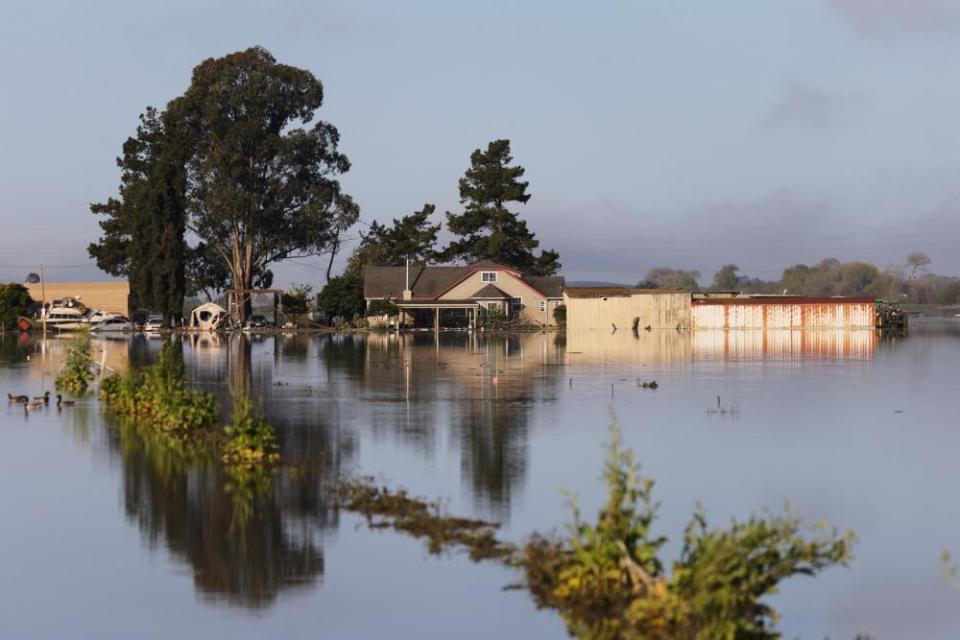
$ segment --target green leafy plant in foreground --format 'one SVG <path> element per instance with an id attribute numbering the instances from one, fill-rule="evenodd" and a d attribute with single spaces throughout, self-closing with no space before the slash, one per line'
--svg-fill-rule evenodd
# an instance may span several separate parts
<path id="1" fill-rule="evenodd" d="M 728 528 L 710 528 L 702 511 L 698 510 L 685 532 L 683 549 L 668 575 L 658 554 L 666 539 L 651 534 L 658 506 L 652 500 L 653 481 L 641 477 L 632 453 L 622 447 L 618 430 L 613 428 L 604 474 L 610 495 L 595 524 L 585 522 L 574 502 L 570 536 L 565 540 L 534 535 L 526 544 L 518 561 L 526 571 L 527 584 L 539 605 L 558 609 L 572 634 L 581 638 L 611 640 L 620 638 L 721 640 L 779 638 L 774 625 L 778 614 L 761 599 L 776 592 L 780 581 L 795 575 L 814 575 L 833 565 L 845 565 L 851 558 L 852 534 L 842 534 L 819 527 L 810 537 L 795 514 L 753 516 L 745 522 L 734 521 Z"/>
<path id="2" fill-rule="evenodd" d="M 73 346 L 69 348 L 66 359 L 55 381 L 55 385 L 58 390 L 80 393 L 84 392 L 93 380 L 94 376 L 92 369 L 94 363 L 90 353 L 90 347 L 89 338 L 83 331 L 76 336 Z"/>
<path id="3" fill-rule="evenodd" d="M 254 406 L 252 401 L 246 394 L 235 397 L 233 422 L 224 429 L 227 439 L 222 448 L 222 460 L 229 465 L 245 467 L 274 463 L 279 460 L 278 448 L 274 429 Z"/>
<path id="4" fill-rule="evenodd" d="M 131 370 L 123 375 L 114 375 L 104 379 L 100 386 L 100 398 L 112 409 L 122 415 L 139 418 L 147 421 L 156 428 L 171 432 L 188 433 L 214 424 L 218 417 L 217 399 L 211 394 L 189 388 L 182 360 L 171 345 L 167 345 L 163 349 L 157 362 L 141 370 Z"/>

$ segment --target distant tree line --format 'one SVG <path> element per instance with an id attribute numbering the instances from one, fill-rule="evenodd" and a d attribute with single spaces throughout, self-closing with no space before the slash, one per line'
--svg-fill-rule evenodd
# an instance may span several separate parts
<path id="1" fill-rule="evenodd" d="M 700 272 L 693 270 L 689 271 L 667 267 L 656 267 L 649 270 L 638 286 L 642 287 L 690 290 L 723 291 L 811 296 L 852 296 L 863 295 L 918 304 L 954 305 L 960 302 L 960 278 L 937 275 L 929 271 L 930 258 L 922 252 L 911 252 L 903 263 L 882 268 L 863 262 L 843 262 L 834 258 L 826 258 L 814 265 L 796 264 L 785 269 L 780 279 L 767 281 L 742 275 L 736 264 L 727 264 L 715 273 L 711 285 L 703 287 L 699 284 Z"/>

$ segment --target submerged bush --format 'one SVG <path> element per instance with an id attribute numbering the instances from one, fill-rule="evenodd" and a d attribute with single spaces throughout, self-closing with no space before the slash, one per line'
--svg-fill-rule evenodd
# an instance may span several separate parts
<path id="1" fill-rule="evenodd" d="M 56 389 L 78 393 L 85 391 L 94 378 L 92 370 L 94 363 L 89 353 L 90 349 L 89 338 L 85 333 L 80 332 L 75 339 L 73 345 L 68 351 L 66 359 L 62 368 L 58 374 L 55 383 Z"/>
<path id="2" fill-rule="evenodd" d="M 222 460 L 228 465 L 251 466 L 277 462 L 279 457 L 274 429 L 255 408 L 250 398 L 245 395 L 240 395 L 235 398 L 233 423 L 224 428 L 227 439 L 223 446 Z"/>
<path id="3" fill-rule="evenodd" d="M 795 514 L 754 516 L 725 528 L 710 529 L 701 510 L 695 514 L 685 533 L 683 550 L 668 576 L 657 554 L 667 539 L 651 535 L 651 526 L 656 518 L 656 504 L 652 502 L 653 481 L 641 477 L 631 452 L 622 448 L 618 430 L 614 427 L 604 475 L 610 494 L 594 525 L 584 521 L 573 502 L 573 522 L 568 540 L 533 536 L 524 547 L 519 563 L 525 568 L 527 584 L 539 605 L 558 609 L 574 636 L 599 640 L 624 638 L 713 640 L 741 638 L 763 639 L 780 637 L 773 626 L 778 614 L 761 600 L 776 591 L 780 582 L 794 575 L 814 575 L 833 565 L 844 565 L 849 561 L 853 534 L 840 535 L 835 531 L 823 531 L 808 537 Z"/>
<path id="4" fill-rule="evenodd" d="M 100 387 L 100 398 L 112 409 L 123 415 L 140 418 L 148 421 L 157 428 L 168 431 L 188 432 L 212 425 L 218 418 L 217 404 L 214 395 L 189 388 L 182 360 L 169 344 L 161 352 L 158 362 L 140 370 L 132 369 L 124 375 L 113 375 L 103 380 Z"/>
<path id="5" fill-rule="evenodd" d="M 491 559 L 508 559 L 514 554 L 515 548 L 498 540 L 494 534 L 499 525 L 481 520 L 444 515 L 439 502 L 429 502 L 409 496 L 403 489 L 394 491 L 376 484 L 370 477 L 357 480 L 341 482 L 338 487 L 340 507 L 364 515 L 371 529 L 390 527 L 418 538 L 426 538 L 429 552 L 435 555 L 457 546 L 467 548 L 472 560 Z"/>

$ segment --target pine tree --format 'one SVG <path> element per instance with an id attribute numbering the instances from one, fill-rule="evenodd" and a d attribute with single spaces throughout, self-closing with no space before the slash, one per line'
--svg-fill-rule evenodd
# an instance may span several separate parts
<path id="1" fill-rule="evenodd" d="M 415 264 L 427 264 L 437 261 L 439 255 L 436 246 L 437 235 L 441 227 L 441 224 L 430 224 L 429 219 L 435 211 L 435 205 L 426 203 L 422 209 L 394 221 L 390 227 L 376 222 L 372 223 L 362 240 L 348 260 L 346 274 L 356 276 L 361 276 L 363 265 L 390 266 L 403 266 L 408 258 Z"/>
<path id="2" fill-rule="evenodd" d="M 490 142 L 486 151 L 476 150 L 471 155 L 471 165 L 459 182 L 460 202 L 466 206 L 462 214 L 447 213 L 448 228 L 457 238 L 444 250 L 447 260 L 464 260 L 468 261 L 489 260 L 517 268 L 526 273 L 536 275 L 553 275 L 560 269 L 559 254 L 552 250 L 542 251 L 538 256 L 533 253 L 540 243 L 528 229 L 526 222 L 506 207 L 511 203 L 525 204 L 531 197 L 527 192 L 528 182 L 520 181 L 526 170 L 521 166 L 511 166 L 510 140 L 501 139 Z"/>
<path id="3" fill-rule="evenodd" d="M 105 203 L 91 204 L 91 212 L 108 216 L 100 224 L 105 234 L 98 243 L 90 245 L 89 252 L 100 268 L 111 274 L 127 276 L 130 286 L 130 306 L 135 309 L 144 308 L 162 312 L 166 323 L 170 316 L 178 317 L 182 312 L 185 285 L 184 276 L 186 258 L 185 229 L 185 176 L 183 168 L 183 147 L 169 115 L 150 107 L 141 116 L 136 135 L 124 143 L 122 156 L 116 161 L 122 172 L 119 199 L 111 198 Z"/>

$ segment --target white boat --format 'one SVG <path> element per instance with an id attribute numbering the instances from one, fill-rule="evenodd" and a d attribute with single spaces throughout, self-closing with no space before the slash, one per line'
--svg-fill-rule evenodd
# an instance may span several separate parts
<path id="1" fill-rule="evenodd" d="M 71 298 L 53 300 L 42 312 L 38 321 L 48 329 L 55 329 L 59 331 L 74 331 L 86 329 L 93 331 L 129 331 L 133 329 L 133 324 L 125 317 L 120 314 L 112 313 L 100 310 L 91 310 L 86 307 L 78 300 Z"/>
<path id="2" fill-rule="evenodd" d="M 86 319 L 89 310 L 78 300 L 71 298 L 53 300 L 49 305 L 41 311 L 39 322 L 48 329 L 73 330 L 88 326 Z"/>

